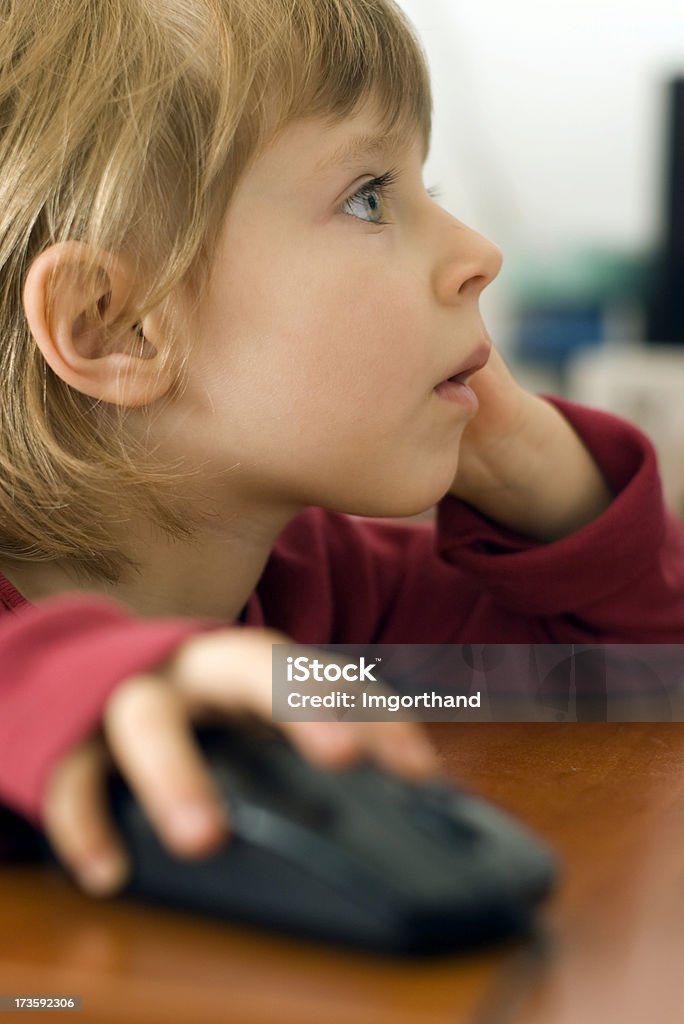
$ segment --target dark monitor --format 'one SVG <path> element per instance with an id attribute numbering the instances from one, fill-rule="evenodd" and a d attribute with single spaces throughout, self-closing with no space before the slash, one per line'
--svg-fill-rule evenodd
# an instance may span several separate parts
<path id="1" fill-rule="evenodd" d="M 684 345 L 684 77 L 677 77 L 668 84 L 666 93 L 667 103 L 662 217 L 663 225 L 660 248 L 656 251 L 646 316 L 646 340 L 651 343 Z"/>

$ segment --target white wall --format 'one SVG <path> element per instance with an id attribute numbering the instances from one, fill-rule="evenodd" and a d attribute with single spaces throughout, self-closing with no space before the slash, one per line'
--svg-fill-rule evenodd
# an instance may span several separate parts
<path id="1" fill-rule="evenodd" d="M 650 243 L 657 225 L 661 123 L 661 82 L 673 69 L 684 73 L 684 4 L 659 0 L 593 0 L 589 2 L 548 0 L 401 0 L 401 5 L 418 28 L 431 64 L 435 96 L 435 148 L 430 173 L 444 179 L 452 201 L 462 202 L 507 236 L 514 232 L 516 240 L 553 244 L 591 239 L 633 246 Z"/>
<path id="2" fill-rule="evenodd" d="M 684 72 L 684 3 L 659 0 L 399 0 L 418 30 L 431 66 L 435 99 L 434 144 L 426 170 L 426 184 L 441 184 L 446 208 L 499 243 L 510 260 L 518 250 L 557 250 L 588 244 L 640 250 L 652 246 L 660 227 L 660 181 L 664 123 L 662 83 L 672 71 Z M 505 329 L 505 310 L 495 285 L 484 297 L 483 309 Z"/>

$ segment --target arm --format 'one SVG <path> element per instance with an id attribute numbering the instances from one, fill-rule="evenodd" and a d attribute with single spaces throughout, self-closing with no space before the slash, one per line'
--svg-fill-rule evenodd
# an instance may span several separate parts
<path id="1" fill-rule="evenodd" d="M 626 420 L 561 399 L 545 400 L 519 388 L 496 352 L 492 361 L 471 383 L 480 400 L 480 410 L 465 432 L 457 477 L 438 514 L 443 537 L 453 536 L 454 524 L 471 539 L 469 544 L 450 543 L 442 554 L 462 567 L 482 587 L 509 608 L 546 618 L 550 640 L 681 643 L 684 638 L 684 527 L 664 505 L 656 455 L 650 440 Z"/>
<path id="2" fill-rule="evenodd" d="M 464 433 L 458 473 L 449 493 L 465 501 L 503 526 L 542 542 L 556 541 L 580 529 L 600 516 L 611 504 L 615 496 L 596 461 L 575 430 L 558 409 L 544 399 L 521 388 L 513 378 L 498 353 L 493 349 L 488 365 L 473 377 L 471 386 L 478 396 L 481 408 Z"/>
<path id="3" fill-rule="evenodd" d="M 0 803 L 36 825 L 39 819 L 40 799 L 46 777 L 55 761 L 76 743 L 96 730 L 108 697 L 121 680 L 162 661 L 188 637 L 214 624 L 186 619 L 137 619 L 119 604 L 99 597 L 65 595 L 11 612 L 0 613 Z M 3 820 L 1 832 L 6 833 L 5 849 L 9 846 L 10 827 Z"/>
<path id="4" fill-rule="evenodd" d="M 114 827 L 104 795 L 104 778 L 110 764 L 122 772 L 166 845 L 180 856 L 209 852 L 225 839 L 226 814 L 192 735 L 191 721 L 213 714 L 270 716 L 272 645 L 289 639 L 269 629 L 234 628 L 217 620 L 141 619 L 115 602 L 97 596 L 65 594 L 0 616 L 0 860 L 32 855 L 36 833 L 28 823 L 45 831 L 54 852 L 90 892 L 103 893 L 119 886 L 125 876 L 127 856 Z M 326 765 L 344 764 L 363 756 L 375 757 L 391 771 L 413 778 L 433 774 L 439 764 L 431 748 L 413 723 L 381 723 L 356 729 L 349 722 L 289 722 L 282 727 L 308 759 Z"/>

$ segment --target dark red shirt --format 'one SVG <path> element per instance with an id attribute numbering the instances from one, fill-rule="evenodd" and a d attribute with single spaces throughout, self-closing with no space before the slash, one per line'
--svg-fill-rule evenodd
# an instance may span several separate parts
<path id="1" fill-rule="evenodd" d="M 609 508 L 591 524 L 555 543 L 538 543 L 496 524 L 465 503 L 448 496 L 439 503 L 434 524 L 354 517 L 317 508 L 308 509 L 286 526 L 244 611 L 244 627 L 274 627 L 300 643 L 684 643 L 684 528 L 664 506 L 655 453 L 648 439 L 635 427 L 611 415 L 554 398 L 590 450 L 617 496 Z M 183 640 L 196 632 L 227 625 L 216 620 L 142 619 L 118 603 L 86 593 L 65 594 L 31 605 L 0 576 L 0 803 L 39 826 L 44 785 L 54 764 L 66 751 L 97 730 L 110 692 L 126 678 L 160 664 Z"/>

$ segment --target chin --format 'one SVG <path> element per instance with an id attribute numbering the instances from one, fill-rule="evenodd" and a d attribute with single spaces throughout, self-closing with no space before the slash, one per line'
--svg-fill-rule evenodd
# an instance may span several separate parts
<path id="1" fill-rule="evenodd" d="M 353 515 L 388 518 L 400 518 L 420 515 L 430 510 L 447 494 L 453 483 L 454 473 L 447 481 L 435 482 L 428 487 L 401 490 L 398 486 L 392 491 L 370 493 L 354 502 L 350 502 L 347 507 L 338 509 Z"/>
<path id="2" fill-rule="evenodd" d="M 439 475 L 435 474 L 430 480 L 415 481 L 413 489 L 409 489 L 405 484 L 403 494 L 397 489 L 390 503 L 393 507 L 393 511 L 385 514 L 399 517 L 419 515 L 431 509 L 442 499 L 447 495 L 453 485 L 457 468 L 452 462 L 446 473 Z"/>
<path id="3" fill-rule="evenodd" d="M 433 460 L 430 466 L 427 460 L 419 456 L 414 460 L 402 459 L 390 466 L 386 463 L 377 471 L 378 461 L 374 470 L 356 465 L 356 477 L 350 479 L 351 471 L 339 473 L 332 486 L 317 489 L 316 493 L 310 493 L 303 505 L 314 505 L 350 515 L 381 518 L 397 518 L 418 516 L 432 509 L 449 491 L 453 484 L 458 466 L 458 459 L 452 451 L 449 459 Z"/>
<path id="4" fill-rule="evenodd" d="M 398 518 L 418 516 L 431 510 L 444 496 L 445 492 L 441 491 L 432 497 L 421 501 L 394 503 L 392 507 L 387 511 L 375 513 L 377 515 L 387 517 Z"/>

